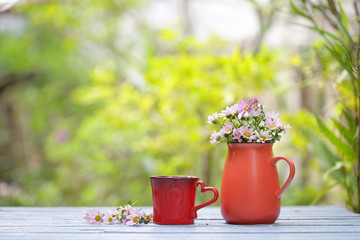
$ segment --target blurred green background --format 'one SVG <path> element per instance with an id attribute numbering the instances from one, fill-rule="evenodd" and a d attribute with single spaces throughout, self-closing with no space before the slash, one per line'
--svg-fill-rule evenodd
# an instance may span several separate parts
<path id="1" fill-rule="evenodd" d="M 275 144 L 274 154 L 288 156 L 295 161 L 297 169 L 296 178 L 281 199 L 284 205 L 329 204 L 344 204 L 344 190 L 336 186 L 326 170 L 330 168 L 323 156 L 314 154 L 313 135 L 322 136 L 317 126 L 316 116 L 327 122 L 331 116 L 337 116 L 339 94 L 347 94 L 348 89 L 331 81 L 341 76 L 341 68 L 326 50 L 324 43 L 317 35 L 292 23 L 297 20 L 288 1 L 206 1 L 86 0 L 48 1 L 35 0 L 18 2 L 10 8 L 4 5 L 0 17 L 0 205 L 49 206 L 73 205 L 78 206 L 105 205 L 115 206 L 131 200 L 139 205 L 152 205 L 149 175 L 197 175 L 209 185 L 220 188 L 222 172 L 227 150 L 226 145 L 213 146 L 208 142 L 213 127 L 206 123 L 208 115 L 238 102 L 245 97 L 257 96 L 268 110 L 280 112 L 280 118 L 292 127 L 280 142 Z M 279 169 L 282 183 L 287 176 L 287 164 L 280 164 Z M 209 19 L 218 23 L 220 31 L 211 30 Z M 254 30 L 249 36 L 243 31 L 250 27 Z M 221 12 L 217 15 L 210 15 L 215 7 Z M 224 20 L 228 11 L 235 17 Z M 210 196 L 198 198 L 202 201 Z M 171 25 L 166 19 L 172 19 Z"/>

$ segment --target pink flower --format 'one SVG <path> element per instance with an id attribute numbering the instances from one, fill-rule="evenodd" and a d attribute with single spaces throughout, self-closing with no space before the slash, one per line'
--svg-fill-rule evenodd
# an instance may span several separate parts
<path id="1" fill-rule="evenodd" d="M 130 205 L 128 204 L 123 207 L 120 206 L 119 211 L 122 218 L 126 218 L 126 215 L 127 217 L 130 213 L 130 210 L 131 212 L 134 208 Z"/>
<path id="2" fill-rule="evenodd" d="M 252 97 L 254 98 L 251 98 L 250 102 L 252 106 L 257 106 L 259 102 L 258 103 L 258 98 L 256 97 Z"/>
<path id="3" fill-rule="evenodd" d="M 60 143 L 64 143 L 69 139 L 70 135 L 68 131 L 63 130 L 59 130 L 55 133 L 56 135 L 56 140 Z"/>
<path id="4" fill-rule="evenodd" d="M 103 218 L 102 218 L 104 223 L 107 224 L 113 224 L 114 222 L 115 220 L 116 222 L 116 217 L 113 216 L 113 212 L 112 211 L 108 211 L 104 214 Z"/>
<path id="5" fill-rule="evenodd" d="M 220 129 L 220 137 L 223 137 L 224 136 L 232 133 L 233 124 L 232 123 L 228 123 Z"/>
<path id="6" fill-rule="evenodd" d="M 114 209 L 113 208 L 112 213 L 115 219 L 114 221 L 117 223 L 121 223 L 122 221 L 122 216 L 120 211 L 116 209 Z"/>
<path id="7" fill-rule="evenodd" d="M 251 107 L 251 103 L 249 99 L 243 99 L 245 100 L 241 100 L 240 103 L 239 108 L 239 112 L 243 112 L 244 111 L 249 112 Z"/>
<path id="8" fill-rule="evenodd" d="M 272 119 L 267 119 L 265 123 L 266 125 L 270 130 L 281 129 L 283 128 L 283 124 L 281 122 L 280 123 L 278 119 L 270 120 Z"/>
<path id="9" fill-rule="evenodd" d="M 278 129 L 282 129 L 283 131 L 283 125 L 278 117 L 279 114 L 274 111 L 272 112 L 268 112 L 266 115 L 266 119 L 265 123 L 267 127 L 271 130 Z"/>
<path id="10" fill-rule="evenodd" d="M 249 126 L 243 126 L 238 129 L 240 130 L 242 137 L 243 137 L 251 141 L 251 140 L 256 139 L 256 136 L 253 135 L 254 133 L 252 128 L 249 128 Z"/>
<path id="11" fill-rule="evenodd" d="M 88 209 L 86 213 L 85 211 L 85 216 L 82 218 L 88 221 L 89 223 L 94 224 L 100 224 L 102 220 L 101 214 L 102 215 L 99 210 L 93 209 L 89 209 L 89 211 Z"/>
<path id="12" fill-rule="evenodd" d="M 211 144 L 215 144 L 220 142 L 221 136 L 220 138 L 220 133 L 219 133 L 214 130 L 210 138 L 211 139 L 210 142 Z"/>
<path id="13" fill-rule="evenodd" d="M 254 117 L 256 117 L 260 115 L 261 114 L 261 110 L 259 107 L 257 110 L 251 109 L 249 112 L 250 115 Z"/>
<path id="14" fill-rule="evenodd" d="M 131 211 L 130 211 L 129 215 L 126 218 L 126 225 L 130 226 L 139 225 L 140 223 L 141 217 L 139 212 L 135 209 Z"/>
<path id="15" fill-rule="evenodd" d="M 243 141 L 241 139 L 242 133 L 241 129 L 235 129 L 232 134 L 233 136 L 232 140 L 233 139 L 234 140 L 238 140 L 238 142 L 239 142 Z"/>
<path id="16" fill-rule="evenodd" d="M 152 222 L 153 218 L 153 214 L 152 213 L 148 214 L 144 213 L 142 216 L 143 220 L 144 218 L 145 223 L 147 223 Z"/>

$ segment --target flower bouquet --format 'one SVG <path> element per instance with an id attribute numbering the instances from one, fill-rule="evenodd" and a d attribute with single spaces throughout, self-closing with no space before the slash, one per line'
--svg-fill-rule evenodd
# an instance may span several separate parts
<path id="1" fill-rule="evenodd" d="M 260 104 L 257 98 L 255 96 L 254 98 L 241 100 L 239 104 L 228 107 L 220 113 L 216 112 L 208 116 L 208 124 L 219 124 L 221 128 L 218 131 L 214 130 L 210 138 L 210 143 L 215 144 L 222 142 L 231 143 L 252 143 L 256 142 L 261 143 L 266 143 L 279 141 L 281 137 L 281 133 L 285 133 L 287 129 L 291 128 L 289 124 L 285 126 L 280 121 L 279 114 L 274 112 L 269 112 L 265 114 L 264 109 L 264 105 Z"/>

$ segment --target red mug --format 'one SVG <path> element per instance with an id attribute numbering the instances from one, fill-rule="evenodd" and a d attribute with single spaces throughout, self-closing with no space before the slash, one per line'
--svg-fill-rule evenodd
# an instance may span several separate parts
<path id="1" fill-rule="evenodd" d="M 179 225 L 194 224 L 194 219 L 198 217 L 196 211 L 213 203 L 217 200 L 219 195 L 217 189 L 212 187 L 206 187 L 204 181 L 199 181 L 199 177 L 189 176 L 151 176 L 150 179 L 152 188 L 153 206 L 153 222 L 158 224 L 175 225 Z M 201 187 L 201 192 L 213 191 L 214 197 L 208 202 L 195 206 L 196 188 L 200 185 Z"/>

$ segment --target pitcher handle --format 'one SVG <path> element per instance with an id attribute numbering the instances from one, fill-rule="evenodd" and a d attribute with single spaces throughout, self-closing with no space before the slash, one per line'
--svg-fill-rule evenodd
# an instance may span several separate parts
<path id="1" fill-rule="evenodd" d="M 214 195 L 214 196 L 211 200 L 207 202 L 194 207 L 193 212 L 193 216 L 192 216 L 194 219 L 197 218 L 197 210 L 199 210 L 199 209 L 207 206 L 215 202 L 218 198 L 219 194 L 217 189 L 213 187 L 206 187 L 204 182 L 202 181 L 197 181 L 194 186 L 195 186 L 195 188 L 200 185 L 201 185 L 201 192 L 203 193 L 209 191 L 213 191 Z"/>
<path id="2" fill-rule="evenodd" d="M 293 179 L 295 174 L 295 166 L 293 162 L 289 158 L 280 156 L 279 157 L 275 157 L 271 159 L 271 162 L 273 166 L 276 166 L 276 163 L 280 160 L 285 160 L 288 164 L 290 168 L 290 172 L 288 177 L 284 185 L 278 190 L 276 190 L 275 194 L 277 199 L 279 199 L 283 193 L 287 188 Z"/>

